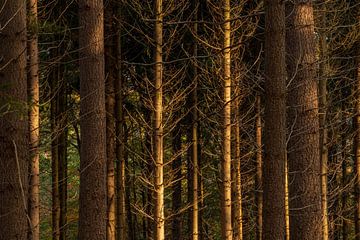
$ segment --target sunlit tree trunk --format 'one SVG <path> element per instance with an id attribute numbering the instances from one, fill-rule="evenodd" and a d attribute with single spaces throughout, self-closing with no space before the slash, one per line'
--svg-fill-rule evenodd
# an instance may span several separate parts
<path id="1" fill-rule="evenodd" d="M 0 3 L 1 10 L 0 15 L 1 32 L 0 37 L 0 51 L 1 55 L 0 70 L 0 160 L 0 174 L 1 178 L 0 191 L 0 239 L 9 239 L 26 240 L 28 236 L 28 218 L 27 214 L 29 159 L 29 132 L 27 114 L 27 92 L 26 67 L 26 5 L 24 1 L 20 0 L 13 0 L 11 1 L 1 0 Z"/>
<path id="2" fill-rule="evenodd" d="M 265 123 L 264 132 L 264 148 L 263 179 L 263 239 L 269 240 L 272 239 L 285 239 L 285 173 L 286 151 L 286 85 L 285 81 L 286 77 L 285 64 L 285 9 L 284 2 L 280 0 L 269 0 L 265 2 L 265 100 L 265 108 L 264 119 Z"/>
<path id="3" fill-rule="evenodd" d="M 290 233 L 291 239 L 314 240 L 318 240 L 322 238 L 321 223 L 321 169 L 320 162 L 318 100 L 318 91 L 316 77 L 315 60 L 316 48 L 312 1 L 295 0 L 293 3 L 289 2 L 287 8 L 288 15 L 287 40 L 288 72 L 289 88 L 288 86 L 289 122 L 288 122 L 290 138 L 288 146 L 289 184 Z"/>
<path id="4" fill-rule="evenodd" d="M 79 33 L 80 57 L 80 94 L 81 98 L 80 109 L 81 146 L 80 163 L 80 196 L 79 219 L 79 234 L 78 238 L 81 240 L 93 240 L 106 239 L 106 138 L 105 93 L 104 52 L 103 10 L 103 2 L 99 0 L 94 1 L 82 0 L 79 3 L 80 28 Z"/>
<path id="5" fill-rule="evenodd" d="M 255 181 L 256 191 L 256 205 L 257 209 L 256 226 L 256 240 L 262 240 L 263 220 L 263 201 L 262 174 L 262 164 L 263 166 L 262 159 L 263 155 L 262 154 L 262 131 L 261 108 L 261 99 L 259 95 L 257 95 L 256 98 L 256 144 L 257 148 L 256 157 L 256 177 Z"/>
<path id="6" fill-rule="evenodd" d="M 155 163 L 155 177 L 154 181 L 155 197 L 155 214 L 154 218 L 156 227 L 155 236 L 155 240 L 164 240 L 165 238 L 164 193 L 164 183 L 163 179 L 164 177 L 163 172 L 164 168 L 163 155 L 163 121 L 162 117 L 163 109 L 163 69 L 162 56 L 163 34 L 162 35 L 163 27 L 163 17 L 162 0 L 155 0 L 155 12 L 156 16 L 155 27 L 155 47 L 154 60 L 155 64 L 154 71 L 154 85 L 155 89 L 154 96 L 154 123 L 153 127 L 154 135 L 153 134 L 154 143 L 153 159 Z"/>
<path id="7" fill-rule="evenodd" d="M 37 0 L 30 0 L 28 3 L 28 46 L 28 91 L 30 99 L 29 114 L 30 147 L 30 152 L 31 156 L 30 161 L 29 195 L 29 204 L 28 208 L 29 212 L 30 224 L 29 239 L 34 240 L 40 240 L 40 210 L 39 187 L 40 183 L 39 174 L 40 174 L 39 167 L 39 124 L 39 71 L 38 42 Z"/>
<path id="8" fill-rule="evenodd" d="M 235 220 L 233 224 L 234 232 L 234 239 L 241 240 L 243 239 L 243 229 L 242 220 L 243 216 L 242 211 L 242 197 L 241 174 L 241 153 L 240 149 L 241 145 L 240 124 L 241 118 L 240 114 L 241 88 L 241 83 L 239 79 L 236 79 L 234 86 L 234 96 L 235 98 L 233 102 L 233 106 L 235 117 L 234 129 L 235 141 L 234 148 L 235 146 L 235 156 L 234 161 L 235 165 L 234 167 L 235 172 L 233 182 L 235 185 L 235 200 L 233 212 L 234 214 L 233 218 Z"/>
<path id="9" fill-rule="evenodd" d="M 174 215 L 172 223 L 172 240 L 182 240 L 182 214 L 178 211 L 180 211 L 182 200 L 181 202 L 182 192 L 182 180 L 181 182 L 182 174 L 181 170 L 182 162 L 182 158 L 180 153 L 181 149 L 181 131 L 180 127 L 175 127 L 172 143 L 173 147 L 173 155 L 177 155 L 172 163 L 172 170 L 174 178 L 172 198 L 172 210 Z"/>
<path id="10" fill-rule="evenodd" d="M 328 240 L 329 238 L 327 200 L 328 202 L 327 193 L 327 176 L 328 152 L 327 145 L 328 133 L 326 124 L 327 106 L 327 78 L 328 72 L 327 47 L 326 36 L 324 32 L 321 31 L 319 41 L 320 55 L 319 78 L 319 115 L 320 123 L 319 121 L 320 129 L 320 150 L 321 172 L 321 192 L 322 214 L 322 220 L 323 240 Z M 326 12 L 324 11 L 322 18 L 322 27 L 326 27 Z M 326 11 L 325 7 L 322 8 Z"/>
<path id="11" fill-rule="evenodd" d="M 224 106 L 223 113 L 223 147 L 222 172 L 222 199 L 221 203 L 222 215 L 222 222 L 221 227 L 223 240 L 232 240 L 233 234 L 232 226 L 231 205 L 232 205 L 231 198 L 231 33 L 230 10 L 230 0 L 224 0 L 223 7 L 224 24 L 223 25 L 223 71 L 223 102 Z"/>

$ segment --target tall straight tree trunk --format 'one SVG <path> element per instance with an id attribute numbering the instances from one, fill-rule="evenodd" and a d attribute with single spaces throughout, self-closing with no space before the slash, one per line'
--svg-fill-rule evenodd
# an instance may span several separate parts
<path id="1" fill-rule="evenodd" d="M 155 240 L 165 240 L 165 235 L 164 194 L 164 177 L 163 172 L 164 168 L 163 155 L 163 121 L 162 117 L 163 109 L 163 65 L 162 61 L 163 29 L 163 17 L 162 0 L 155 0 L 155 12 L 156 16 L 155 27 L 155 44 L 154 63 L 155 61 L 154 70 L 154 84 L 155 88 L 154 97 L 154 109 L 153 138 L 154 144 L 153 159 L 155 163 L 155 177 L 154 181 L 155 197 L 155 214 L 154 218 L 156 227 L 155 236 Z"/>
<path id="2" fill-rule="evenodd" d="M 191 98 L 191 108 L 192 106 L 191 115 L 191 161 L 193 169 L 192 174 L 192 209 L 192 240 L 198 240 L 200 232 L 199 225 L 199 175 L 200 171 L 199 164 L 199 141 L 198 132 L 199 134 L 198 126 L 199 122 L 198 121 L 198 70 L 196 64 L 192 62 L 191 68 L 193 87 L 190 98 Z M 192 54 L 195 58 L 198 53 L 198 49 L 197 44 L 195 39 L 193 38 Z M 193 32 L 197 35 L 198 28 L 198 24 L 194 22 L 193 28 Z M 193 9 L 199 9 L 198 1 L 193 1 Z M 196 10 L 195 17 L 196 15 L 195 21 L 197 21 L 198 10 Z"/>
<path id="3" fill-rule="evenodd" d="M 234 217 L 235 222 L 233 223 L 234 229 L 234 239 L 241 240 L 243 239 L 242 212 L 242 197 L 241 174 L 241 153 L 240 149 L 241 145 L 240 124 L 241 119 L 240 112 L 240 98 L 241 100 L 240 94 L 241 94 L 240 90 L 241 84 L 240 80 L 235 81 L 234 92 L 235 97 L 234 101 L 234 105 L 235 121 L 234 125 L 235 143 L 234 148 L 235 146 L 235 160 L 234 158 L 235 166 L 235 178 L 233 181 L 235 184 L 235 201 L 234 208 L 235 206 Z"/>
<path id="4" fill-rule="evenodd" d="M 26 56 L 26 5 L 24 1 L 20 0 L 14 0 L 10 1 L 2 0 L 0 2 L 1 9 L 0 18 L 1 31 L 0 40 L 0 50 L 2 58 L 0 65 L 0 170 L 1 181 L 0 188 L 0 239 L 9 239 L 26 240 L 28 236 L 27 202 L 28 198 L 29 148 L 29 132 L 27 114 L 27 103 Z"/>
<path id="5" fill-rule="evenodd" d="M 106 239 L 106 138 L 105 93 L 104 54 L 103 8 L 103 2 L 99 0 L 92 1 L 86 0 L 79 1 L 80 30 L 79 34 L 80 56 L 80 92 L 81 100 L 80 109 L 81 117 L 80 121 L 81 135 L 80 176 L 80 197 L 79 220 L 79 234 L 78 238 L 81 240 L 93 240 Z"/>
<path id="6" fill-rule="evenodd" d="M 264 149 L 265 153 L 264 157 L 263 172 L 263 239 L 269 240 L 272 239 L 285 239 L 285 168 L 286 156 L 286 85 L 285 81 L 286 77 L 285 64 L 285 9 L 284 2 L 280 0 L 267 0 L 265 3 L 265 80 L 265 110 L 264 119 L 265 123 L 264 132 Z"/>
<path id="7" fill-rule="evenodd" d="M 223 14 L 224 18 L 223 31 L 223 78 L 223 102 L 224 106 L 223 113 L 223 147 L 222 172 L 222 195 L 221 208 L 222 222 L 221 227 L 223 240 L 232 240 L 233 235 L 231 209 L 232 202 L 231 197 L 231 127 L 231 31 L 230 0 L 224 0 L 223 5 Z"/>
<path id="8" fill-rule="evenodd" d="M 356 71 L 355 78 L 356 76 L 355 82 L 356 80 L 355 87 L 355 95 L 356 99 L 355 112 L 354 121 L 355 127 L 354 148 L 355 162 L 354 160 L 355 178 L 355 184 L 354 188 L 355 192 L 355 217 L 354 221 L 355 227 L 355 239 L 360 240 L 360 40 L 357 41 L 356 50 L 357 54 L 356 61 Z M 360 24 L 360 14 L 358 14 L 357 19 Z"/>
<path id="9" fill-rule="evenodd" d="M 115 240 L 116 224 L 116 215 L 115 204 L 116 200 L 115 193 L 115 161 L 116 157 L 115 152 L 116 148 L 115 141 L 115 98 L 114 81 L 115 67 L 113 59 L 114 59 L 114 45 L 115 41 L 113 23 L 114 19 L 114 8 L 112 0 L 106 2 L 105 11 L 105 20 L 104 24 L 105 38 L 105 77 L 106 75 L 105 85 L 106 117 L 106 141 L 107 163 L 107 240 Z"/>
<path id="10" fill-rule="evenodd" d="M 320 150 L 321 172 L 321 192 L 322 214 L 322 222 L 323 240 L 329 240 L 329 235 L 327 201 L 327 176 L 328 152 L 327 145 L 328 133 L 326 124 L 327 104 L 327 76 L 328 72 L 327 47 L 327 37 L 324 32 L 321 32 L 319 42 L 320 56 L 321 56 L 320 60 L 319 73 L 320 77 L 319 82 L 319 108 L 320 144 Z M 326 18 L 325 13 L 323 13 L 322 20 L 322 27 L 326 27 Z M 322 10 L 326 10 L 324 6 Z"/>
<path id="11" fill-rule="evenodd" d="M 290 135 L 288 157 L 289 155 L 289 162 L 290 232 L 291 239 L 313 240 L 320 240 L 322 235 L 321 226 L 321 188 L 319 140 L 318 92 L 316 77 L 315 60 L 316 49 L 315 44 L 314 25 L 312 1 L 295 0 L 293 3 L 288 3 L 287 9 L 288 13 L 287 50 L 288 60 L 287 64 L 288 68 L 289 90 L 288 94 L 289 108 L 289 123 Z"/>
<path id="12" fill-rule="evenodd" d="M 51 105 L 50 114 L 52 135 L 51 146 L 52 172 L 52 238 L 58 240 L 66 238 L 66 212 L 67 190 L 67 141 L 66 118 L 66 107 L 67 103 L 66 88 L 66 84 L 63 75 L 64 68 L 62 67 L 60 63 L 55 63 L 57 64 L 52 71 L 51 88 L 52 98 L 50 103 Z M 60 52 L 56 49 L 54 52 L 54 57 L 59 58 Z"/>
<path id="13" fill-rule="evenodd" d="M 125 143 L 126 141 L 124 131 L 124 111 L 123 106 L 124 98 L 123 94 L 124 82 L 122 74 L 122 50 L 121 46 L 122 42 L 121 35 L 121 3 L 118 3 L 116 7 L 116 12 L 114 15 L 119 19 L 115 22 L 116 36 L 115 43 L 116 61 L 115 65 L 116 69 L 116 76 L 114 80 L 115 94 L 115 103 L 116 135 L 116 157 L 117 161 L 116 170 L 116 191 L 117 197 L 116 218 L 116 240 L 123 240 L 127 239 L 126 216 L 126 191 L 125 184 L 126 180 L 125 147 Z"/>
<path id="14" fill-rule="evenodd" d="M 286 240 L 290 240 L 290 224 L 289 207 L 289 185 L 288 178 L 289 174 L 288 167 L 288 161 L 286 158 L 285 165 L 285 236 L 286 234 L 285 238 Z"/>
<path id="15" fill-rule="evenodd" d="M 30 152 L 31 156 L 30 161 L 29 195 L 28 207 L 30 223 L 29 240 L 40 240 L 40 210 L 39 187 L 40 183 L 39 174 L 40 174 L 39 167 L 39 135 L 40 131 L 39 118 L 39 68 L 38 45 L 38 36 L 37 29 L 38 27 L 37 0 L 30 0 L 28 3 L 28 38 L 28 90 L 30 99 L 29 114 L 30 147 Z"/>
<path id="16" fill-rule="evenodd" d="M 182 200 L 182 180 L 181 182 L 182 175 L 181 168 L 182 164 L 182 160 L 180 152 L 181 150 L 181 129 L 177 126 L 174 131 L 173 140 L 173 155 L 177 155 L 172 163 L 172 169 L 174 177 L 173 189 L 172 198 L 172 210 L 174 215 L 172 223 L 172 240 L 182 240 L 182 216 L 180 212 Z"/>
<path id="17" fill-rule="evenodd" d="M 263 204 L 262 171 L 262 164 L 263 166 L 262 159 L 262 131 L 261 108 L 261 99 L 259 95 L 257 95 L 256 98 L 256 143 L 257 147 L 256 158 L 256 177 L 255 181 L 256 191 L 256 205 L 257 209 L 256 226 L 256 240 L 262 240 L 263 220 Z"/>

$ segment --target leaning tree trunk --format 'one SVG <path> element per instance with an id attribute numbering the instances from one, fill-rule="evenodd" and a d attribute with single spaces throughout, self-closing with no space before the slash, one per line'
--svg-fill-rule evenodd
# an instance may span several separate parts
<path id="1" fill-rule="evenodd" d="M 231 198 L 231 33 L 230 10 L 230 0 L 224 0 L 224 7 L 223 11 L 224 20 L 223 29 L 224 33 L 223 44 L 223 99 L 224 106 L 223 113 L 223 147 L 222 172 L 222 208 L 222 222 L 221 226 L 222 230 L 222 239 L 227 240 L 232 240 L 233 234 L 232 226 L 231 205 L 232 205 Z"/>
<path id="2" fill-rule="evenodd" d="M 0 64 L 0 150 L 0 176 L 1 180 L 0 189 L 0 239 L 9 239 L 26 240 L 28 236 L 27 202 L 28 192 L 29 137 L 27 116 L 27 92 L 26 67 L 26 4 L 21 0 L 13 0 L 11 1 L 1 0 L 0 3 L 1 10 L 0 15 L 0 23 L 1 27 L 0 42 L 1 63 Z"/>
<path id="3" fill-rule="evenodd" d="M 38 45 L 38 27 L 37 0 L 30 0 L 28 3 L 28 26 L 27 26 L 29 35 L 28 42 L 28 93 L 30 98 L 29 115 L 30 146 L 30 151 L 31 155 L 30 160 L 29 197 L 28 207 L 29 213 L 29 220 L 30 224 L 29 239 L 34 240 L 40 240 L 40 206 L 39 189 L 40 181 L 39 176 L 40 172 L 39 165 L 39 135 L 40 131 L 39 118 L 39 68 Z"/>
<path id="4" fill-rule="evenodd" d="M 80 56 L 80 92 L 81 100 L 80 109 L 81 117 L 80 121 L 81 135 L 80 176 L 80 197 L 79 220 L 79 240 L 93 240 L 106 239 L 106 142 L 105 99 L 104 49 L 103 14 L 103 2 L 99 0 L 94 1 L 84 0 L 79 1 L 80 30 L 79 34 Z"/>
<path id="5" fill-rule="evenodd" d="M 263 182 L 263 239 L 272 239 L 276 240 L 285 238 L 285 173 L 286 151 L 286 85 L 285 81 L 286 77 L 285 64 L 285 9 L 284 2 L 280 0 L 267 0 L 265 7 L 265 97 L 265 108 L 264 119 L 265 123 L 264 132 L 264 147 Z"/>
<path id="6" fill-rule="evenodd" d="M 162 35 L 163 27 L 163 11 L 162 0 L 155 0 L 155 12 L 156 16 L 155 27 L 155 44 L 154 63 L 155 61 L 154 70 L 154 85 L 155 89 L 154 94 L 154 109 L 153 138 L 154 144 L 153 159 L 155 163 L 155 177 L 154 181 L 155 199 L 155 214 L 154 218 L 156 227 L 155 236 L 155 240 L 164 240 L 165 236 L 164 195 L 164 176 L 163 172 L 164 168 L 163 155 L 163 121 L 162 117 L 163 109 L 163 69 L 162 56 L 163 34 Z"/>
<path id="7" fill-rule="evenodd" d="M 288 95 L 289 111 L 289 122 L 290 136 L 288 153 L 289 179 L 290 235 L 292 239 L 313 240 L 320 240 L 322 235 L 321 226 L 321 191 L 319 137 L 318 98 L 315 63 L 315 55 L 316 53 L 314 29 L 313 9 L 311 1 L 297 0 L 287 6 L 288 15 L 287 40 L 288 69 L 289 89 Z"/>

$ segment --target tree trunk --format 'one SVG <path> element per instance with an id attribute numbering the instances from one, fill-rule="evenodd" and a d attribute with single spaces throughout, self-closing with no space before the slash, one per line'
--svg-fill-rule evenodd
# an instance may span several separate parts
<path id="1" fill-rule="evenodd" d="M 26 240 L 28 235 L 27 205 L 28 195 L 29 145 L 29 132 L 26 108 L 27 96 L 26 63 L 26 6 L 22 0 L 15 0 L 9 1 L 1 0 L 0 5 L 2 9 L 0 16 L 1 33 L 0 38 L 0 50 L 1 54 L 0 73 L 0 169 L 1 182 L 0 187 L 0 239 L 11 239 Z"/>
<path id="2" fill-rule="evenodd" d="M 28 91 L 30 99 L 29 118 L 30 144 L 30 152 L 31 156 L 30 161 L 29 195 L 28 207 L 30 223 L 29 240 L 40 240 L 40 210 L 39 187 L 40 183 L 39 174 L 40 174 L 39 167 L 39 135 L 40 131 L 39 118 L 39 74 L 38 39 L 37 0 L 30 0 L 28 3 L 28 37 L 28 70 Z"/>
<path id="3" fill-rule="evenodd" d="M 319 82 L 319 111 L 320 140 L 320 150 L 321 172 L 321 192 L 322 214 L 322 220 L 323 240 L 328 240 L 329 238 L 328 220 L 327 199 L 327 176 L 328 152 L 327 145 L 328 133 L 326 124 L 327 106 L 327 77 L 328 71 L 327 54 L 327 45 L 326 41 L 327 37 L 323 31 L 320 34 L 319 46 L 320 52 L 320 60 L 319 73 L 320 77 Z M 322 27 L 326 27 L 326 19 L 325 14 L 322 18 Z"/>
<path id="4" fill-rule="evenodd" d="M 357 66 L 356 65 L 357 71 L 356 71 L 355 95 L 356 99 L 355 112 L 354 120 L 355 128 L 356 133 L 354 139 L 354 150 L 355 160 L 354 164 L 355 172 L 355 239 L 360 240 L 360 46 L 360 42 L 359 40 L 356 48 L 357 52 L 356 62 Z M 358 22 L 360 22 L 360 15 L 358 15 Z"/>
<path id="5" fill-rule="evenodd" d="M 289 204 L 290 210 L 290 235 L 292 239 L 313 240 L 318 240 L 322 237 L 321 224 L 321 189 L 319 139 L 318 93 L 315 66 L 315 55 L 316 53 L 314 29 L 313 9 L 311 1 L 296 0 L 293 4 L 289 2 L 287 7 L 288 15 L 287 49 L 288 57 L 287 61 L 289 85 L 288 99 L 289 103 L 289 123 L 290 135 L 288 157 L 289 155 L 289 186 L 290 200 Z"/>
<path id="6" fill-rule="evenodd" d="M 263 239 L 269 240 L 272 239 L 285 239 L 285 168 L 286 156 L 286 85 L 285 81 L 286 77 L 285 64 L 285 13 L 284 2 L 279 0 L 267 0 L 265 7 L 265 64 L 265 110 L 264 119 L 265 123 L 264 132 L 264 147 L 263 182 Z"/>
<path id="7" fill-rule="evenodd" d="M 232 203 L 231 198 L 231 31 L 230 0 L 224 0 L 223 17 L 224 15 L 223 34 L 223 81 L 223 102 L 224 106 L 223 113 L 223 147 L 222 172 L 222 212 L 222 222 L 221 226 L 222 232 L 222 240 L 232 240 L 233 235 L 232 224 L 231 207 Z"/>
<path id="8" fill-rule="evenodd" d="M 241 99 L 240 94 L 241 94 L 240 89 L 240 83 L 239 79 L 235 82 L 234 91 L 235 98 L 234 101 L 234 107 L 233 105 L 235 116 L 234 130 L 235 138 L 235 160 L 234 158 L 235 166 L 235 178 L 233 181 L 235 184 L 235 201 L 234 208 L 235 206 L 234 218 L 235 222 L 234 223 L 234 239 L 241 240 L 243 239 L 243 228 L 242 223 L 243 219 L 242 212 L 242 197 L 241 174 L 241 153 L 240 149 L 241 145 L 240 124 L 241 119 L 240 112 L 240 103 Z"/>
<path id="9" fill-rule="evenodd" d="M 259 95 L 257 95 L 256 98 L 256 143 L 257 147 L 256 158 L 256 177 L 255 181 L 256 191 L 256 205 L 257 209 L 256 226 L 256 240 L 262 240 L 263 220 L 263 203 L 262 170 L 262 131 L 261 108 L 261 99 Z"/>
<path id="10" fill-rule="evenodd" d="M 180 154 L 181 148 L 181 131 L 180 127 L 176 127 L 174 131 L 173 142 L 173 154 L 179 156 L 176 156 L 172 163 L 172 169 L 174 177 L 173 181 L 174 181 L 173 185 L 172 202 L 172 210 L 174 215 L 172 223 L 172 240 L 182 240 L 182 216 L 180 212 L 182 200 L 181 201 L 182 191 L 182 180 L 181 182 L 182 174 L 181 170 L 182 163 L 181 152 Z"/>
<path id="11" fill-rule="evenodd" d="M 155 44 L 154 63 L 155 61 L 154 70 L 154 84 L 155 88 L 154 97 L 154 107 L 153 111 L 154 117 L 153 132 L 154 144 L 153 159 L 155 163 L 155 177 L 154 181 L 155 197 L 155 214 L 154 218 L 156 227 L 155 236 L 155 240 L 164 240 L 165 236 L 164 195 L 164 183 L 163 179 L 164 177 L 163 172 L 164 168 L 163 157 L 163 121 L 162 117 L 163 109 L 163 65 L 162 61 L 163 29 L 163 17 L 162 0 L 155 0 L 155 12 L 156 16 L 155 27 Z"/>
<path id="12" fill-rule="evenodd" d="M 114 15 L 114 7 L 111 0 L 106 2 L 105 11 L 105 16 L 104 29 L 106 38 L 105 39 L 105 77 L 106 75 L 105 84 L 106 117 L 106 130 L 107 174 L 107 240 L 115 240 L 116 225 L 115 194 L 115 160 L 116 158 L 115 153 L 116 149 L 115 140 L 115 104 L 114 75 L 116 70 L 114 62 L 114 48 L 115 38 L 114 36 L 115 32 L 113 27 Z"/>
<path id="13" fill-rule="evenodd" d="M 105 102 L 105 85 L 104 62 L 103 2 L 100 0 L 95 1 L 81 0 L 79 2 L 80 30 L 79 34 L 80 56 L 80 90 L 81 102 L 80 107 L 81 117 L 80 121 L 81 135 L 80 178 L 80 197 L 79 220 L 79 240 L 93 240 L 106 239 L 106 137 Z"/>
<path id="14" fill-rule="evenodd" d="M 126 216 L 126 189 L 125 185 L 126 179 L 125 146 L 124 121 L 124 111 L 123 107 L 124 101 L 123 91 L 124 87 L 124 80 L 122 74 L 122 56 L 121 21 L 121 3 L 118 3 L 115 15 L 118 19 L 115 24 L 116 24 L 116 37 L 115 41 L 116 61 L 115 65 L 116 67 L 116 74 L 114 86 L 115 88 L 115 108 L 116 130 L 116 157 L 117 161 L 116 170 L 116 188 L 117 192 L 116 225 L 116 240 L 123 240 L 127 239 Z"/>

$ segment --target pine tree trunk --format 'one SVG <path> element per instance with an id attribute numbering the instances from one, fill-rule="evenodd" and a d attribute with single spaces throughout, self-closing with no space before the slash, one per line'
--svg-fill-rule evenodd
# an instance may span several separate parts
<path id="1" fill-rule="evenodd" d="M 181 168 L 182 164 L 182 160 L 180 152 L 181 150 L 181 131 L 180 127 L 176 127 L 174 131 L 173 142 L 173 154 L 179 156 L 176 156 L 172 163 L 172 170 L 174 177 L 173 181 L 174 181 L 173 185 L 172 202 L 172 210 L 174 215 L 172 223 L 172 240 L 182 240 L 182 214 L 179 212 L 181 208 L 182 198 L 182 180 L 181 182 L 182 175 Z"/>
<path id="2" fill-rule="evenodd" d="M 265 7 L 265 98 L 265 108 L 264 119 L 265 123 L 264 132 L 264 146 L 263 181 L 263 239 L 269 240 L 272 239 L 285 239 L 285 173 L 286 151 L 286 85 L 285 81 L 286 77 L 285 64 L 285 13 L 284 2 L 280 0 L 267 0 Z"/>
<path id="3" fill-rule="evenodd" d="M 80 94 L 81 98 L 80 111 L 81 144 L 80 165 L 80 197 L 79 220 L 79 240 L 93 240 L 106 239 L 106 137 L 105 92 L 104 55 L 103 2 L 98 0 L 94 1 L 82 0 L 79 3 L 80 29 L 79 33 L 80 57 Z"/>
<path id="4" fill-rule="evenodd" d="M 106 118 L 106 130 L 107 174 L 107 240 L 115 240 L 116 225 L 115 194 L 115 160 L 116 158 L 115 153 L 116 149 L 115 140 L 115 99 L 114 80 L 116 67 L 113 60 L 114 58 L 114 46 L 115 40 L 114 36 L 115 32 L 113 27 L 114 15 L 113 11 L 114 7 L 111 0 L 108 0 L 105 9 L 105 16 L 104 29 L 106 38 L 105 39 L 105 77 L 106 75 L 105 84 Z"/>
<path id="5" fill-rule="evenodd" d="M 360 56 L 360 49 L 359 45 L 360 43 L 358 40 L 357 51 L 357 56 L 356 60 L 357 68 L 356 74 L 355 92 L 356 101 L 354 121 L 356 133 L 354 139 L 354 150 L 355 160 L 354 164 L 355 172 L 355 239 L 360 240 Z M 360 22 L 360 16 L 358 16 L 358 22 Z"/>
<path id="6" fill-rule="evenodd" d="M 224 18 L 223 31 L 223 72 L 223 102 L 224 106 L 223 113 L 223 147 L 222 172 L 222 222 L 221 226 L 222 230 L 222 240 L 232 240 L 233 235 L 231 209 L 232 202 L 231 197 L 231 127 L 231 31 L 230 0 L 224 0 L 223 13 Z"/>
<path id="7" fill-rule="evenodd" d="M 29 68 L 28 77 L 28 91 L 30 99 L 29 114 L 30 146 L 30 152 L 31 156 L 30 161 L 29 195 L 28 206 L 30 223 L 29 240 L 40 240 L 40 208 L 39 189 L 40 181 L 39 176 L 40 172 L 39 165 L 39 139 L 40 127 L 39 123 L 40 119 L 39 110 L 39 68 L 38 45 L 38 39 L 37 0 L 30 0 L 28 3 L 28 38 L 28 70 Z"/>
<path id="8" fill-rule="evenodd" d="M 124 130 L 124 111 L 123 107 L 124 101 L 123 91 L 124 87 L 124 80 L 122 74 L 122 56 L 121 21 L 121 3 L 118 3 L 115 15 L 118 19 L 115 24 L 116 34 L 115 44 L 116 58 L 116 76 L 114 80 L 115 94 L 115 108 L 116 130 L 116 157 L 117 161 L 116 170 L 116 189 L 117 193 L 116 222 L 116 240 L 123 240 L 127 239 L 126 216 L 127 216 L 126 209 L 126 189 L 125 184 L 126 180 L 125 147 L 125 142 L 126 142 Z"/>
<path id="9" fill-rule="evenodd" d="M 154 133 L 153 138 L 154 144 L 153 159 L 155 163 L 155 177 L 154 181 L 155 197 L 155 214 L 154 218 L 156 227 L 155 236 L 155 240 L 165 240 L 165 235 L 164 194 L 164 183 L 163 179 L 164 177 L 163 172 L 164 168 L 163 155 L 163 121 L 162 117 L 163 109 L 163 71 L 162 56 L 163 34 L 162 35 L 163 27 L 163 17 L 162 0 L 155 0 L 155 12 L 156 16 L 155 27 L 155 47 L 154 60 L 155 64 L 154 71 L 154 84 L 155 88 L 154 97 L 154 110 L 153 108 L 154 122 L 153 129 Z"/>
<path id="10" fill-rule="evenodd" d="M 0 51 L 1 55 L 0 72 L 0 174 L 1 178 L 0 191 L 0 239 L 11 239 L 26 240 L 28 236 L 27 202 L 28 198 L 29 148 L 29 132 L 27 114 L 27 92 L 26 67 L 26 4 L 20 0 L 15 0 L 9 1 L 1 0 L 0 5 L 2 10 L 0 16 L 1 33 L 0 38 Z"/>
<path id="11" fill-rule="evenodd" d="M 257 94 L 256 99 L 256 143 L 257 147 L 256 158 L 256 177 L 255 181 L 256 191 L 256 205 L 257 209 L 256 226 L 256 240 L 262 240 L 263 220 L 263 204 L 262 171 L 262 164 L 263 166 L 262 159 L 262 131 L 261 108 L 261 98 Z"/>
<path id="12" fill-rule="evenodd" d="M 320 53 L 321 58 L 320 59 L 319 73 L 320 77 L 319 82 L 319 115 L 320 123 L 319 121 L 320 131 L 320 150 L 321 172 L 321 192 L 322 214 L 322 220 L 323 240 L 328 240 L 329 238 L 327 200 L 327 176 L 328 152 L 327 145 L 328 133 L 326 124 L 327 104 L 327 77 L 328 71 L 327 54 L 327 45 L 326 40 L 327 36 L 322 32 L 320 35 L 319 45 Z M 326 18 L 324 14 L 322 21 L 322 26 L 325 27 L 326 25 Z M 324 6 L 324 10 L 326 10 Z"/>
<path id="13" fill-rule="evenodd" d="M 240 93 L 241 95 L 240 88 L 240 84 L 241 84 L 239 80 L 237 80 L 234 85 L 234 93 L 235 97 L 234 102 L 234 107 L 233 105 L 235 116 L 234 130 L 235 138 L 235 156 L 234 160 L 235 164 L 235 177 L 233 181 L 235 184 L 235 201 L 234 205 L 235 209 L 234 216 L 234 239 L 239 240 L 243 240 L 242 211 L 242 197 L 241 174 L 241 154 L 240 149 L 241 145 L 240 124 L 241 119 L 240 112 L 240 98 L 241 100 Z"/>
<path id="14" fill-rule="evenodd" d="M 288 153 L 289 159 L 289 181 L 290 233 L 291 239 L 314 240 L 320 240 L 322 235 L 321 224 L 321 169 L 320 162 L 318 100 L 318 93 L 316 77 L 315 60 L 316 49 L 315 44 L 314 25 L 312 1 L 297 0 L 293 3 L 289 2 L 287 8 L 288 16 L 287 46 L 289 90 L 288 94 L 289 108 L 289 122 L 290 136 Z"/>

